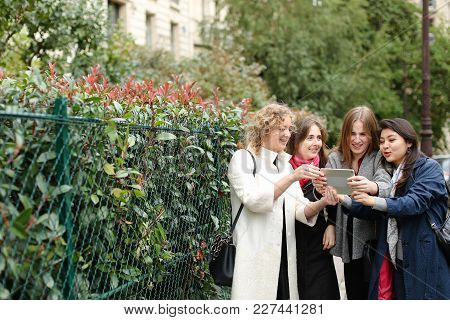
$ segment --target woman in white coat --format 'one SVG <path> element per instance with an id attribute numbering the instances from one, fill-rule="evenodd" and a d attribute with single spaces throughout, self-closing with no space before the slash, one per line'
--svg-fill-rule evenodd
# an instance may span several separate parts
<path id="1" fill-rule="evenodd" d="M 233 240 L 236 246 L 236 256 L 231 299 L 298 299 L 296 255 L 295 224 L 296 219 L 306 224 L 313 226 L 320 211 L 327 205 L 335 205 L 338 201 L 337 194 L 328 188 L 323 199 L 311 203 L 304 196 L 298 183 L 299 179 L 314 179 L 323 174 L 313 165 L 302 165 L 294 171 L 288 161 L 292 157 L 284 151 L 291 135 L 293 114 L 286 106 L 271 104 L 256 112 L 246 131 L 246 140 L 247 150 L 253 154 L 256 162 L 256 173 L 253 177 L 254 164 L 250 154 L 245 150 L 239 150 L 233 155 L 228 170 L 231 192 L 231 198 L 234 220 L 239 207 L 243 203 L 244 207 L 233 234 Z"/>

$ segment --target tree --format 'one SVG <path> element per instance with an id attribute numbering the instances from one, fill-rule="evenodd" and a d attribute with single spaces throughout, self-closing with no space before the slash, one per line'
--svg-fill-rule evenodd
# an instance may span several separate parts
<path id="1" fill-rule="evenodd" d="M 235 50 L 241 50 L 249 63 L 258 63 L 265 67 L 262 76 L 278 99 L 296 107 L 308 106 L 311 110 L 328 118 L 328 128 L 331 133 L 331 143 L 336 138 L 344 113 L 353 106 L 363 104 L 370 106 L 379 118 L 401 116 L 405 114 L 416 123 L 419 118 L 420 91 L 415 90 L 420 83 L 420 68 L 414 67 L 420 64 L 420 22 L 414 6 L 402 0 L 357 0 L 353 1 L 335 0 L 322 1 L 322 6 L 315 7 L 310 0 L 285 0 L 261 1 L 224 0 L 227 7 L 226 26 L 222 31 L 222 46 Z M 447 40 L 432 47 L 432 57 L 440 57 L 432 67 L 432 75 L 443 80 L 433 88 L 437 104 L 435 114 L 448 115 L 436 120 L 435 137 L 439 138 L 442 126 L 449 114 L 440 109 L 448 99 L 444 77 L 448 72 L 448 61 L 445 57 L 445 42 L 448 50 L 448 37 L 439 34 L 436 41 Z"/>
<path id="2" fill-rule="evenodd" d="M 420 127 L 422 104 L 422 91 L 421 52 L 422 48 L 421 31 L 420 8 L 406 1 L 396 0 L 369 0 L 365 7 L 370 25 L 371 35 L 376 35 L 385 42 L 385 60 L 391 74 L 391 88 L 402 102 L 402 112 L 395 115 L 403 117 L 411 121 L 419 133 Z M 448 107 L 448 81 L 450 64 L 448 59 L 449 41 L 448 35 L 438 28 L 434 28 L 435 41 L 430 45 L 431 63 L 431 85 L 432 125 L 434 145 L 437 149 L 445 147 L 445 138 L 443 134 L 443 128 L 449 125 L 450 111 Z M 382 44 L 374 42 L 372 46 L 368 46 L 369 51 Z"/>
<path id="3" fill-rule="evenodd" d="M 45 64 L 49 60 L 59 60 L 67 64 L 69 62 L 79 66 L 79 60 L 87 61 L 91 54 L 106 37 L 105 27 L 106 19 L 101 0 L 80 0 L 75 3 L 69 0 L 0 0 L 0 52 L 0 66 L 12 71 L 16 68 L 22 69 L 27 66 L 41 62 Z"/>

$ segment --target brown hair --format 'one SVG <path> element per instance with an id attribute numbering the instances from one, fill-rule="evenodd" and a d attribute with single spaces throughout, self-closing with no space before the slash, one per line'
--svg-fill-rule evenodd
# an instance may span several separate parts
<path id="1" fill-rule="evenodd" d="M 413 127 L 407 120 L 400 118 L 393 119 L 385 119 L 380 122 L 380 136 L 383 129 L 390 129 L 394 131 L 398 134 L 404 139 L 406 143 L 411 143 L 411 147 L 407 151 L 404 159 L 403 166 L 403 171 L 400 179 L 396 182 L 395 196 L 403 194 L 406 183 L 408 179 L 412 174 L 416 160 L 422 155 L 418 148 L 418 143 L 417 134 Z M 387 167 L 386 160 L 383 156 L 382 160 L 382 164 Z"/>
<path id="2" fill-rule="evenodd" d="M 365 106 L 359 106 L 353 108 L 347 112 L 344 118 L 338 143 L 336 149 L 342 154 L 343 158 L 343 162 L 349 166 L 351 165 L 353 158 L 350 147 L 350 142 L 353 125 L 358 120 L 362 122 L 365 131 L 367 131 L 369 135 L 369 144 L 368 148 L 367 153 L 371 153 L 374 149 L 378 149 L 379 144 L 378 133 L 378 127 L 376 118 L 372 110 Z"/>
<path id="3" fill-rule="evenodd" d="M 322 146 L 319 152 L 320 162 L 318 167 L 325 167 L 327 160 L 327 156 L 325 152 L 327 138 L 328 134 L 326 130 L 318 118 L 314 116 L 300 117 L 302 116 L 297 115 L 294 120 L 295 133 L 291 137 L 287 146 L 287 152 L 293 155 L 293 154 L 297 153 L 299 144 L 306 139 L 311 128 L 314 125 L 318 127 L 321 133 L 322 139 Z"/>
<path id="4" fill-rule="evenodd" d="M 287 117 L 293 118 L 293 113 L 287 106 L 275 103 L 271 103 L 258 111 L 253 116 L 249 125 L 246 129 L 246 146 L 253 148 L 256 154 L 259 154 L 262 145 L 262 141 L 263 137 L 270 134 L 273 129 L 282 124 Z"/>

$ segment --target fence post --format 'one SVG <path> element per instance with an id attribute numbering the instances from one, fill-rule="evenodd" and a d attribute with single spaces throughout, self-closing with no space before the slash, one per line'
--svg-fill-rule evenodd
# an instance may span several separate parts
<path id="1" fill-rule="evenodd" d="M 66 230 L 64 236 L 66 243 L 66 257 L 63 261 L 61 273 L 61 277 L 63 285 L 62 292 L 64 299 L 74 299 L 73 288 L 74 283 L 73 244 L 72 240 L 73 228 L 73 223 L 71 213 L 71 209 L 72 195 L 70 191 L 59 195 L 60 205 L 58 210 L 58 214 L 60 223 L 65 225 Z M 67 123 L 56 123 L 56 132 L 57 136 L 56 143 L 56 152 L 58 161 L 56 165 L 56 178 L 59 186 L 64 185 L 70 185 L 70 180 L 69 159 L 70 155 Z M 54 115 L 61 117 L 63 119 L 67 119 L 67 102 L 66 98 L 59 97 L 55 100 Z"/>

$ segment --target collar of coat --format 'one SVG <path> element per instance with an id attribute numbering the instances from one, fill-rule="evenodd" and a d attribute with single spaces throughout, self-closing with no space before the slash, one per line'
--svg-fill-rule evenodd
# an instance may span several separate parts
<path id="1" fill-rule="evenodd" d="M 278 156 L 278 160 L 281 162 L 287 162 L 290 160 L 291 156 L 291 155 L 283 151 L 279 152 L 280 153 L 275 152 L 263 147 L 261 147 L 260 152 L 260 156 L 262 160 L 267 161 L 271 164 L 272 164 L 277 156 Z"/>

